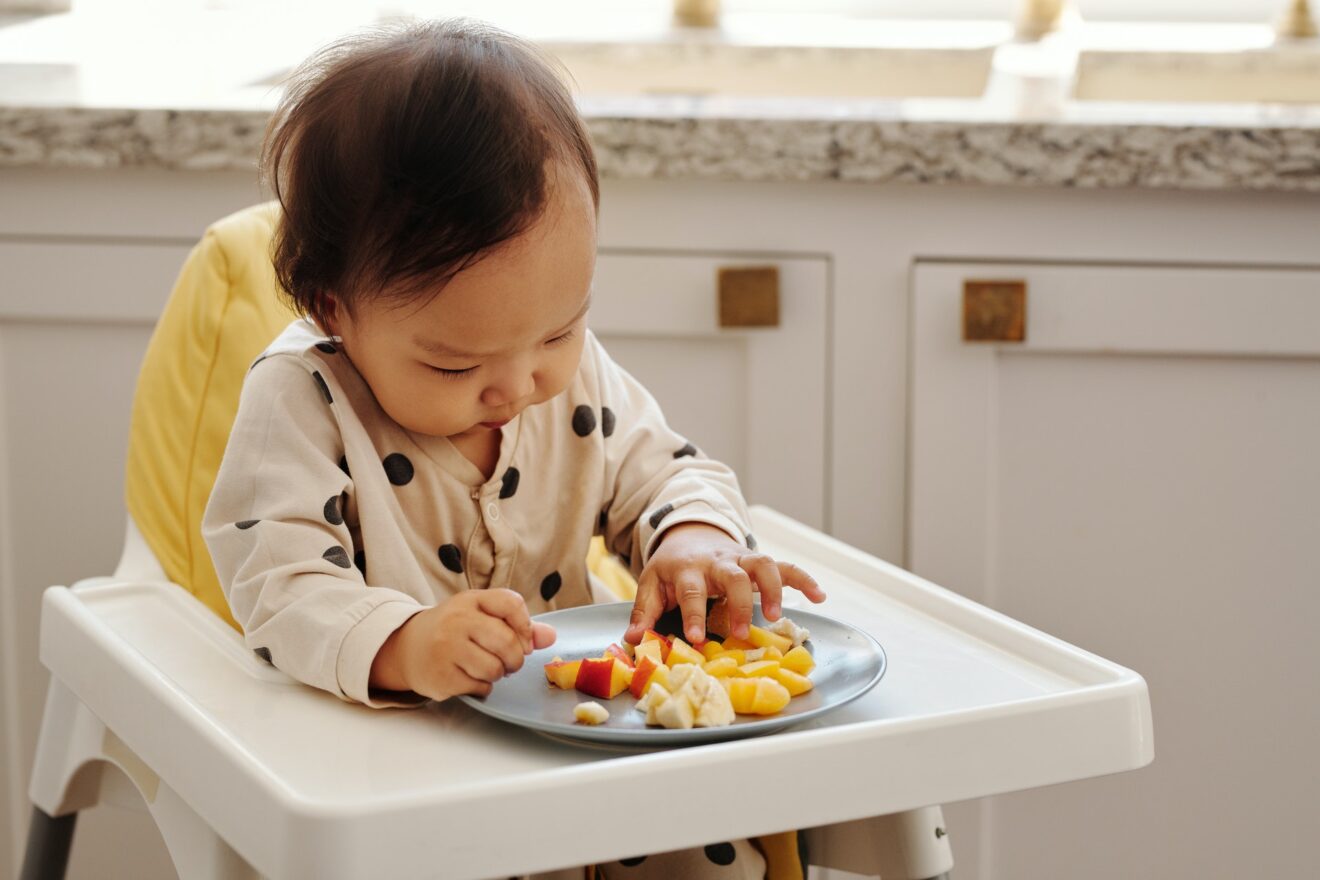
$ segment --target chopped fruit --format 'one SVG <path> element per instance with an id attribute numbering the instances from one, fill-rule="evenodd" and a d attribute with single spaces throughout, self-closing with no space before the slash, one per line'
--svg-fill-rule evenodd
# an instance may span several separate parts
<path id="1" fill-rule="evenodd" d="M 813 684 L 806 676 L 790 670 L 781 668 L 774 674 L 773 678 L 785 687 L 793 698 L 809 691 L 813 688 Z"/>
<path id="2" fill-rule="evenodd" d="M 706 627 L 708 633 L 721 637 L 729 636 L 730 630 L 729 608 L 726 600 L 718 600 L 707 610 Z"/>
<path id="3" fill-rule="evenodd" d="M 726 651 L 732 649 L 740 649 L 745 650 L 760 647 L 748 640 L 738 638 L 734 636 L 729 636 L 723 640 L 723 647 Z"/>
<path id="4" fill-rule="evenodd" d="M 628 687 L 630 669 L 612 658 L 587 658 L 582 661 L 575 683 L 576 689 L 592 696 L 604 699 L 612 699 Z"/>
<path id="5" fill-rule="evenodd" d="M 711 727 L 731 724 L 734 719 L 733 707 L 727 694 L 717 681 L 693 664 L 685 664 L 672 671 L 672 690 L 661 686 L 653 686 L 645 698 L 636 705 L 638 709 L 647 713 L 647 724 L 658 724 L 667 728 L 684 729 L 695 727 Z"/>
<path id="6" fill-rule="evenodd" d="M 765 648 L 762 655 L 762 659 L 773 660 L 780 660 L 783 656 L 783 652 L 774 646 L 770 646 Z"/>
<path id="7" fill-rule="evenodd" d="M 724 650 L 719 656 L 733 658 L 739 667 L 748 661 L 745 650 L 733 648 Z"/>
<path id="8" fill-rule="evenodd" d="M 701 652 L 707 660 L 713 660 L 723 652 L 723 648 L 720 643 L 712 640 L 707 640 L 701 646 Z"/>
<path id="9" fill-rule="evenodd" d="M 633 659 L 629 657 L 627 653 L 617 644 L 612 643 L 606 650 L 606 656 L 613 656 L 626 666 L 632 668 L 634 665 Z"/>
<path id="10" fill-rule="evenodd" d="M 754 646 L 767 648 L 773 646 L 784 652 L 789 650 L 794 646 L 792 639 L 767 630 L 753 624 L 749 629 L 748 639 Z"/>
<path id="11" fill-rule="evenodd" d="M 644 696 L 648 691 L 652 685 L 657 684 L 669 689 L 670 687 L 670 667 L 664 665 L 660 665 L 652 672 L 649 680 L 643 685 L 642 690 Z"/>
<path id="12" fill-rule="evenodd" d="M 755 648 L 744 651 L 744 663 L 755 662 L 766 658 L 765 656 L 767 648 Z"/>
<path id="13" fill-rule="evenodd" d="M 661 645 L 661 662 L 667 662 L 670 646 L 670 640 L 666 637 L 659 634 L 652 630 L 648 630 L 643 634 L 642 641 L 643 644 L 649 641 L 658 641 Z"/>
<path id="14" fill-rule="evenodd" d="M 661 666 L 648 655 L 640 659 L 636 667 L 628 690 L 634 698 L 640 699 L 644 694 L 652 675 Z"/>
<path id="15" fill-rule="evenodd" d="M 765 628 L 771 632 L 790 639 L 794 647 L 800 646 L 811 637 L 808 629 L 799 626 L 785 616 Z"/>
<path id="16" fill-rule="evenodd" d="M 651 657 L 656 665 L 661 665 L 664 661 L 664 657 L 667 647 L 663 641 L 650 640 L 652 641 L 644 641 L 635 648 L 634 655 L 635 662 L 639 664 L 644 657 Z"/>
<path id="17" fill-rule="evenodd" d="M 667 657 L 667 663 L 671 668 L 679 664 L 694 664 L 699 665 L 706 661 L 703 655 L 680 638 L 674 638 Z"/>
<path id="18" fill-rule="evenodd" d="M 776 672 L 780 670 L 780 665 L 779 661 L 771 660 L 761 660 L 739 666 L 739 670 L 744 677 L 769 677 L 773 678 Z"/>
<path id="19" fill-rule="evenodd" d="M 609 720 L 609 711 L 595 701 L 589 701 L 577 704 L 574 708 L 574 716 L 577 722 L 589 725 L 597 725 Z"/>
<path id="20" fill-rule="evenodd" d="M 720 680 L 730 698 L 731 704 L 737 714 L 750 714 L 755 697 L 756 689 L 756 680 L 741 678 L 725 678 Z"/>
<path id="21" fill-rule="evenodd" d="M 732 657 L 720 657 L 708 661 L 702 665 L 703 670 L 712 676 L 717 678 L 740 674 L 738 670 L 739 665 Z"/>
<path id="22" fill-rule="evenodd" d="M 781 661 L 781 667 L 805 676 L 815 667 L 815 663 L 810 653 L 803 646 L 799 645 L 786 653 Z"/>
<path id="23" fill-rule="evenodd" d="M 557 658 L 544 666 L 548 681 L 555 686 L 565 690 L 574 688 L 579 669 L 582 660 L 564 661 Z"/>
<path id="24" fill-rule="evenodd" d="M 752 707 L 752 714 L 765 715 L 772 715 L 778 713 L 789 703 L 791 696 L 787 688 L 776 680 L 769 678 L 758 678 L 755 697 Z"/>

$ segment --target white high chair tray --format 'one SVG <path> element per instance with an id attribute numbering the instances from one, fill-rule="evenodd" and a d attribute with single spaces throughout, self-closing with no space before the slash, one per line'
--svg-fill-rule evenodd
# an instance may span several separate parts
<path id="1" fill-rule="evenodd" d="M 830 595 L 819 611 L 869 631 L 886 649 L 889 665 L 882 683 L 843 708 L 786 730 L 750 739 L 647 752 L 561 742 L 484 716 L 457 700 L 416 710 L 378 711 L 348 704 L 291 680 L 247 651 L 237 634 L 176 585 L 119 581 L 46 591 L 42 616 L 41 659 L 50 671 L 262 875 L 276 877 L 488 877 L 533 872 L 877 815 L 1138 768 L 1154 756 L 1148 692 L 1140 675 L 1016 622 L 761 507 L 752 513 L 761 547 L 810 570 Z M 705 810 L 711 791 L 733 809 Z"/>

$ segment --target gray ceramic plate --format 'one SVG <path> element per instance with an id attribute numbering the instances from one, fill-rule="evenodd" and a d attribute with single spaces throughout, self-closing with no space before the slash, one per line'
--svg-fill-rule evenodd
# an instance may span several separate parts
<path id="1" fill-rule="evenodd" d="M 487 698 L 460 697 L 478 711 L 507 722 L 558 737 L 645 748 L 654 748 L 740 738 L 771 732 L 821 715 L 864 695 L 881 680 L 887 666 L 884 650 L 872 636 L 846 623 L 798 608 L 788 609 L 785 615 L 811 632 L 806 645 L 817 665 L 810 675 L 814 689 L 793 699 L 781 713 L 772 717 L 740 716 L 728 727 L 675 730 L 646 727 L 643 714 L 634 709 L 635 701 L 626 691 L 612 700 L 596 700 L 611 712 L 608 722 L 594 727 L 573 722 L 574 705 L 593 698 L 576 691 L 558 689 L 547 683 L 543 666 L 557 655 L 567 660 L 599 656 L 611 642 L 621 642 L 633 604 L 619 603 L 587 606 L 546 613 L 533 618 L 556 627 L 557 643 L 529 655 L 522 669 L 497 683 Z M 656 627 L 662 633 L 678 632 L 676 618 L 669 629 L 663 619 Z M 763 626 L 767 623 L 756 606 L 754 622 Z"/>

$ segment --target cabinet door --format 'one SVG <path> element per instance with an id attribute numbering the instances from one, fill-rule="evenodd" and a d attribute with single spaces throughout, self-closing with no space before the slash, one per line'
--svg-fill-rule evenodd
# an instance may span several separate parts
<path id="1" fill-rule="evenodd" d="M 711 457 L 724 461 L 736 471 L 749 502 L 767 504 L 818 528 L 826 528 L 827 347 L 827 265 L 824 259 L 798 258 L 748 259 L 733 256 L 605 251 L 598 258 L 590 325 L 612 356 L 654 394 L 671 425 Z M 718 318 L 717 271 L 725 267 L 774 265 L 779 271 L 779 324 L 772 327 L 722 328 Z"/>
<path id="2" fill-rule="evenodd" d="M 947 811 L 959 879 L 1312 876 L 1315 821 L 1320 814 L 1320 702 L 1316 701 L 1320 610 L 1320 272 L 1278 269 L 940 264 L 919 262 L 914 271 L 912 417 L 909 563 L 914 571 L 1072 643 L 1135 669 L 1148 679 L 1154 716 L 1155 761 L 1141 771 L 959 805 Z M 1027 288 L 1026 340 L 1019 344 L 962 341 L 964 280 L 1023 279 Z"/>

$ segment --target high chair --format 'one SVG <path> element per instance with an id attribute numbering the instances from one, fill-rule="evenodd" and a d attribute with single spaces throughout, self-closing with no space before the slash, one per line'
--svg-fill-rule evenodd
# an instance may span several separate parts
<path id="1" fill-rule="evenodd" d="M 47 590 L 43 598 L 40 651 L 51 678 L 30 790 L 35 805 L 22 878 L 63 876 L 77 812 L 98 802 L 145 801 L 181 877 L 488 877 L 552 871 L 637 855 L 751 836 L 761 844 L 773 879 L 800 877 L 803 862 L 898 880 L 920 880 L 948 872 L 953 860 L 938 804 L 1144 766 L 1152 757 L 1149 699 L 1141 676 L 1013 621 L 761 507 L 752 509 L 758 540 L 771 554 L 790 556 L 814 572 L 831 594 L 821 611 L 869 629 L 889 651 L 890 670 L 874 691 L 826 716 L 767 737 L 647 753 L 582 746 L 501 724 L 453 700 L 414 710 L 369 710 L 295 682 L 246 650 L 219 588 L 198 529 L 249 363 L 292 317 L 277 301 L 268 250 L 276 208 L 264 204 L 217 222 L 190 255 L 148 348 L 135 397 L 126 486 L 129 520 L 123 555 L 114 575 Z M 593 558 L 594 588 L 616 600 L 629 579 Z"/>

